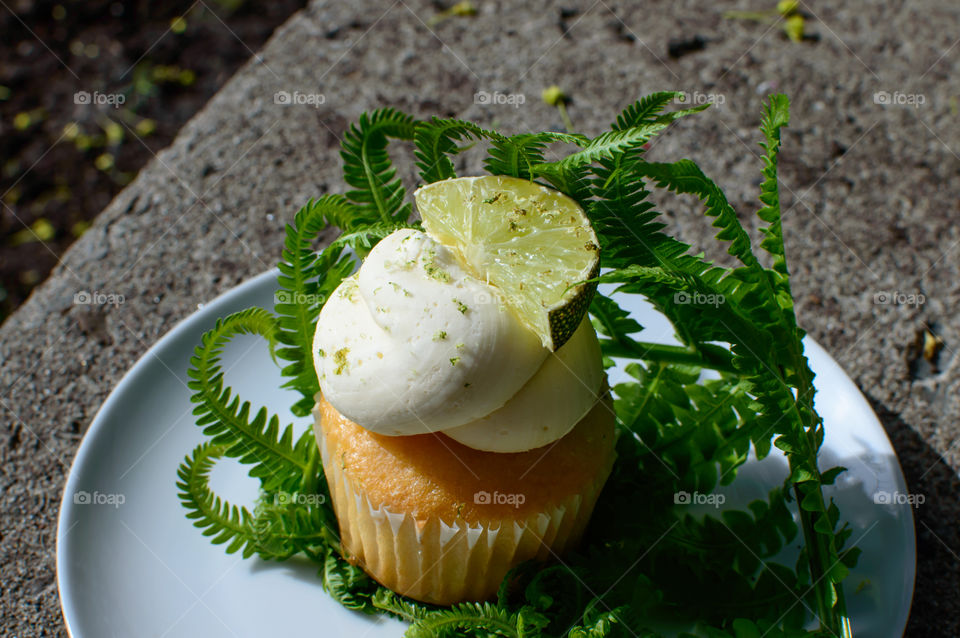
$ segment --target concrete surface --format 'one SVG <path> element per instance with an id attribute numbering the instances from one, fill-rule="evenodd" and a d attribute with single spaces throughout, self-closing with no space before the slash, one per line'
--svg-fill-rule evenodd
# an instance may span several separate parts
<path id="1" fill-rule="evenodd" d="M 765 7 L 772 2 L 661 2 L 608 4 L 606 0 L 572 0 L 559 7 L 540 2 L 501 4 L 476 0 L 480 15 L 426 26 L 434 6 L 425 1 L 315 3 L 280 28 L 260 56 L 242 69 L 108 208 L 25 305 L 0 328 L 0 482 L 0 613 L 3 636 L 64 635 L 55 581 L 55 525 L 61 490 L 78 442 L 111 388 L 154 341 L 203 302 L 276 263 L 286 223 L 307 198 L 342 189 L 337 138 L 360 112 L 391 104 L 421 116 L 454 115 L 513 130 L 562 127 L 558 113 L 539 100 L 542 88 L 557 83 L 573 97 L 569 113 L 579 130 L 593 135 L 639 95 L 663 88 L 724 97 L 722 106 L 674 127 L 650 152 L 658 160 L 691 156 L 721 183 L 737 208 L 748 216 L 755 208 L 760 95 L 773 84 L 792 98 L 792 124 L 784 136 L 782 197 L 793 279 L 802 324 L 840 361 L 875 407 L 898 450 L 912 491 L 927 496 L 917 513 L 919 571 L 909 636 L 960 636 L 960 500 L 958 426 L 960 261 L 960 134 L 956 77 L 960 77 L 959 6 L 950 0 L 806 4 L 808 41 L 790 44 L 775 25 L 722 18 L 723 10 Z M 687 241 L 704 242 L 709 230 L 688 202 L 669 201 L 669 215 Z M 933 366 L 921 358 L 917 339 L 926 325 L 945 342 Z M 276 91 L 324 94 L 322 106 L 274 104 Z M 76 305 L 73 296 L 81 290 L 124 296 L 122 305 Z M 674 59 L 667 55 L 671 39 L 704 38 L 705 47 Z M 525 96 L 523 105 L 474 103 L 478 91 Z M 924 304 L 875 303 L 876 294 L 925 295 Z M 923 104 L 877 104 L 873 95 L 887 90 L 893 99 Z"/>

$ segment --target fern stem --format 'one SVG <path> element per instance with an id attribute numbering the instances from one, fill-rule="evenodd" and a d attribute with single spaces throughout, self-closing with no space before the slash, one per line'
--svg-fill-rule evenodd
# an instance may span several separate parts
<path id="1" fill-rule="evenodd" d="M 722 372 L 736 373 L 731 355 L 725 348 L 708 344 L 701 344 L 698 349 L 693 349 L 683 346 L 677 346 L 646 342 L 635 342 L 617 341 L 605 339 L 601 341 L 604 354 L 613 357 L 636 358 L 663 364 L 673 364 L 690 365 Z"/>
<path id="2" fill-rule="evenodd" d="M 366 179 L 370 183 L 377 186 L 369 190 L 375 205 L 378 211 L 382 222 L 389 224 L 392 220 L 386 205 L 386 202 L 381 191 L 383 184 L 379 183 L 379 177 L 372 167 L 369 154 L 367 140 L 364 138 L 361 149 L 362 164 Z"/>
<path id="3" fill-rule="evenodd" d="M 821 627 L 825 627 L 835 636 L 842 638 L 852 638 L 852 631 L 846 609 L 844 591 L 839 583 L 835 588 L 828 575 L 833 566 L 829 564 L 833 535 L 826 537 L 816 531 L 814 515 L 827 516 L 825 512 L 813 513 L 799 508 L 802 528 L 806 547 L 810 555 L 811 577 L 811 587 L 816 590 L 818 614 Z M 793 483 L 793 490 L 798 503 L 804 496 L 799 487 L 799 483 Z M 835 591 L 837 599 L 835 605 L 829 598 L 830 589 Z M 822 491 L 819 487 L 817 493 L 822 502 Z M 827 581 L 824 587 L 823 580 Z"/>
<path id="4" fill-rule="evenodd" d="M 802 507 L 798 507 L 800 514 L 805 543 L 810 553 L 811 582 L 817 593 L 817 601 L 821 625 L 825 625 L 835 635 L 845 638 L 852 638 L 852 631 L 846 608 L 844 590 L 841 582 L 834 584 L 829 575 L 834 566 L 831 562 L 833 556 L 840 556 L 835 543 L 836 536 L 832 533 L 828 535 L 817 532 L 816 525 L 819 517 L 829 517 L 823 492 L 823 487 L 817 463 L 817 447 L 814 438 L 814 424 L 807 427 L 801 421 L 800 425 L 803 429 L 803 439 L 807 445 L 805 450 L 807 462 L 817 474 L 817 486 L 813 493 L 818 502 L 818 511 L 808 511 Z M 792 486 L 799 505 L 804 496 L 801 491 L 799 482 L 794 482 Z M 810 381 L 809 392 L 806 396 L 813 396 L 812 381 Z M 835 604 L 829 597 L 832 590 L 836 596 Z M 798 393 L 798 402 L 803 400 L 803 393 Z M 795 467 L 794 460 L 791 458 L 791 473 Z"/>
<path id="5" fill-rule="evenodd" d="M 319 450 L 317 446 L 313 446 L 309 453 L 306 466 L 304 470 L 301 482 L 301 493 L 308 494 L 314 494 L 317 492 L 319 477 Z"/>

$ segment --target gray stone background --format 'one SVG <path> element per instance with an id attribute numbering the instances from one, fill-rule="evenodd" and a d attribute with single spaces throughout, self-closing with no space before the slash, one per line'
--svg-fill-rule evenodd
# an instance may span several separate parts
<path id="1" fill-rule="evenodd" d="M 307 198 L 342 190 L 337 139 L 361 111 L 392 105 L 421 116 L 456 116 L 512 131 L 563 127 L 558 113 L 539 99 L 543 87 L 558 84 L 573 98 L 568 112 L 579 131 L 596 135 L 628 103 L 654 90 L 673 89 L 723 96 L 724 104 L 672 127 L 649 152 L 656 159 L 694 158 L 721 185 L 746 221 L 755 210 L 761 94 L 774 86 L 792 99 L 792 124 L 785 132 L 781 174 L 787 243 L 801 323 L 839 360 L 878 412 L 899 454 L 911 491 L 927 496 L 917 513 L 918 576 L 908 636 L 960 636 L 960 573 L 958 407 L 960 337 L 958 267 L 960 263 L 960 115 L 958 109 L 960 58 L 960 6 L 952 0 L 834 3 L 801 1 L 809 38 L 800 44 L 786 41 L 779 25 L 723 18 L 725 9 L 763 9 L 774 3 L 571 0 L 560 7 L 545 2 L 499 3 L 477 0 L 478 15 L 426 25 L 436 10 L 428 1 L 398 0 L 392 2 L 315 2 L 280 28 L 258 58 L 251 60 L 109 206 L 25 305 L 0 328 L 0 482 L 0 625 L 7 636 L 64 635 L 55 578 L 56 519 L 63 484 L 80 438 L 111 389 L 149 346 L 202 303 L 276 264 L 286 223 Z M 688 200 L 664 203 L 671 225 L 690 243 L 709 245 L 709 229 Z M 75 306 L 72 296 L 81 289 L 124 295 L 121 306 Z M 276 105 L 275 91 L 323 93 L 321 107 Z M 477 91 L 524 95 L 521 106 L 475 104 Z M 668 55 L 669 41 L 700 35 L 705 47 L 677 58 Z M 944 342 L 933 361 L 923 359 L 919 343 L 926 329 Z M 925 295 L 924 304 L 875 303 L 882 292 Z M 879 91 L 924 98 L 920 105 L 875 103 Z"/>

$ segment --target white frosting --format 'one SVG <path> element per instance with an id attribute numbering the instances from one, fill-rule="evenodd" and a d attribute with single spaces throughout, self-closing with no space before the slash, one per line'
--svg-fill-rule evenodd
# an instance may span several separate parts
<path id="1" fill-rule="evenodd" d="M 444 431 L 448 436 L 472 448 L 495 452 L 518 452 L 544 446 L 566 435 L 595 406 L 604 377 L 599 341 L 589 320 L 585 318 L 573 335 L 558 351 L 551 353 L 538 371 L 503 407 L 471 423 Z"/>
<path id="2" fill-rule="evenodd" d="M 535 334 L 528 330 L 505 305 L 494 288 L 466 272 L 451 251 L 418 230 L 404 229 L 389 235 L 372 250 L 356 275 L 342 282 L 320 312 L 314 343 L 315 363 L 322 392 L 328 401 L 343 415 L 373 432 L 389 435 L 406 435 L 443 430 L 469 423 L 503 406 L 536 372 L 548 354 Z"/>
<path id="3" fill-rule="evenodd" d="M 320 313 L 314 340 L 314 361 L 323 395 L 341 414 L 371 431 L 386 435 L 408 435 L 442 431 L 464 444 L 477 449 L 501 452 L 518 452 L 545 445 L 565 435 L 593 407 L 604 376 L 596 334 L 587 319 L 557 353 L 548 352 L 534 333 L 522 325 L 494 287 L 470 274 L 451 251 L 422 232 L 404 228 L 383 239 L 369 254 L 360 269 L 337 288 Z"/>

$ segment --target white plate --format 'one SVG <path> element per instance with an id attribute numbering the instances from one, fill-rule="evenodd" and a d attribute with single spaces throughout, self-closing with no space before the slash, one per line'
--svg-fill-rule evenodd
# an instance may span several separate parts
<path id="1" fill-rule="evenodd" d="M 66 626 L 74 638 L 140 637 L 241 637 L 295 635 L 398 637 L 405 625 L 392 619 L 375 619 L 345 610 L 322 590 L 313 565 L 295 562 L 273 563 L 227 555 L 189 523 L 177 498 L 174 475 L 182 458 L 204 439 L 191 414 L 186 373 L 189 358 L 202 333 L 213 326 L 217 318 L 253 305 L 272 308 L 277 272 L 271 270 L 222 295 L 176 326 L 140 359 L 109 396 L 83 438 L 67 481 L 59 519 L 57 546 L 58 584 Z M 911 603 L 915 569 L 915 541 L 911 506 L 905 502 L 906 486 L 895 453 L 878 419 L 852 381 L 821 347 L 808 338 L 805 345 L 816 377 L 817 407 L 827 426 L 821 467 L 841 464 L 849 468 L 831 492 L 854 529 L 853 539 L 864 550 L 859 565 L 845 583 L 855 636 L 885 638 L 902 635 Z M 285 423 L 296 422 L 301 432 L 310 420 L 294 418 L 288 408 L 297 395 L 280 389 L 281 377 L 261 341 L 250 336 L 233 342 L 223 357 L 227 383 L 255 405 L 264 404 Z M 785 478 L 785 461 L 776 452 L 762 462 L 750 461 L 732 485 L 722 489 L 732 507 L 763 496 Z M 226 460 L 215 467 L 212 479 L 215 490 L 237 504 L 251 505 L 258 484 L 237 464 Z M 645 340 L 673 343 L 671 325 L 648 305 L 631 296 L 620 301 L 644 327 Z M 877 493 L 891 495 L 889 504 L 875 504 Z"/>

